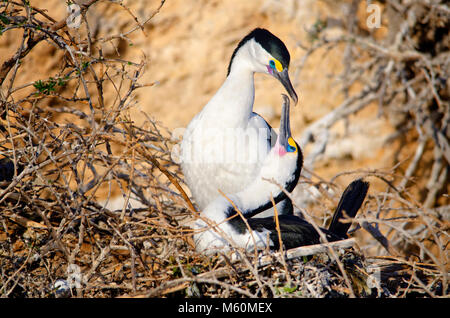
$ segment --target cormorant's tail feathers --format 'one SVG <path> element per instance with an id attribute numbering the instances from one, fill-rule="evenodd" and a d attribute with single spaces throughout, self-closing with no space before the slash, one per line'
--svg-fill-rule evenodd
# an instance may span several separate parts
<path id="1" fill-rule="evenodd" d="M 346 217 L 353 218 L 357 213 L 363 203 L 368 191 L 369 183 L 361 179 L 357 179 L 348 185 L 343 193 L 336 209 L 332 220 L 329 227 L 329 231 L 336 235 L 340 237 L 346 237 L 347 232 L 351 225 L 351 222 L 342 223 L 341 220 Z"/>

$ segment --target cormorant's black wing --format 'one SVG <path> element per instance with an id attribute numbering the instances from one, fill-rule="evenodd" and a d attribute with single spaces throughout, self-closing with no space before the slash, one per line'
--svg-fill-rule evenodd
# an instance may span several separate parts
<path id="1" fill-rule="evenodd" d="M 279 219 L 281 239 L 285 248 L 289 249 L 301 246 L 317 244 L 320 243 L 320 238 L 319 234 L 310 223 L 294 215 L 280 215 Z M 269 230 L 270 234 L 269 236 L 274 245 L 271 247 L 274 249 L 279 249 L 279 240 L 274 217 L 267 217 L 265 218 L 253 218 L 247 219 L 249 225 L 253 230 L 258 231 Z M 327 230 L 321 228 L 329 241 L 334 241 L 340 239 Z"/>
<path id="2" fill-rule="evenodd" d="M 369 183 L 359 179 L 352 182 L 345 190 L 336 209 L 333 219 L 330 225 L 329 229 L 320 229 L 325 235 L 328 241 L 336 241 L 345 238 L 348 230 L 351 224 L 350 222 L 342 223 L 341 220 L 346 216 L 353 218 L 363 203 L 369 187 Z M 278 215 L 281 239 L 285 248 L 289 249 L 301 246 L 317 244 L 321 243 L 319 234 L 311 224 L 305 220 L 295 215 Z M 266 230 L 270 231 L 269 237 L 273 243 L 272 249 L 279 249 L 279 238 L 274 217 L 268 217 L 264 218 L 251 218 L 247 219 L 249 226 L 255 231 L 261 231 Z M 243 221 L 241 231 L 245 231 Z"/>
<path id="3" fill-rule="evenodd" d="M 357 179 L 347 186 L 347 187 L 342 195 L 335 212 L 332 220 L 328 229 L 331 232 L 340 237 L 346 237 L 347 232 L 350 226 L 351 226 L 351 222 L 342 223 L 341 220 L 346 216 L 350 218 L 355 217 L 365 198 L 369 187 L 369 183 L 364 181 L 361 179 Z"/>

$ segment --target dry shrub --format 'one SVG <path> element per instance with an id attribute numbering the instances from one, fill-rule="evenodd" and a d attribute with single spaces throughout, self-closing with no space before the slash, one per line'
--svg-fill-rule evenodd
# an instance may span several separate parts
<path id="1" fill-rule="evenodd" d="M 396 166 L 390 171 L 354 171 L 344 172 L 380 179 L 386 184 L 386 191 L 369 196 L 357 221 L 364 230 L 359 249 L 335 249 L 330 252 L 290 259 L 282 254 L 259 266 L 252 255 L 241 252 L 242 260 L 236 263 L 222 254 L 210 259 L 194 251 L 186 224 L 196 212 L 184 191 L 183 178 L 170 153 L 173 143 L 167 130 L 147 114 L 144 124 L 136 127 L 128 112 L 135 104 L 134 91 L 154 84 L 139 82 L 145 64 L 104 56 L 99 44 L 140 32 L 164 3 L 143 22 L 139 21 L 125 5 L 119 4 L 129 15 L 133 24 L 127 33 L 113 34 L 103 39 L 92 34 L 84 14 L 98 1 L 90 0 L 81 5 L 81 28 L 73 30 L 67 27 L 67 20 L 55 21 L 49 13 L 33 7 L 27 1 L 0 3 L 0 31 L 21 33 L 22 39 L 14 54 L 2 61 L 0 70 L 1 100 L 1 121 L 0 256 L 0 294 L 4 297 L 58 297 L 74 295 L 81 297 L 147 296 L 152 297 L 172 295 L 219 297 L 295 297 L 354 296 L 391 297 L 448 295 L 448 194 L 448 162 L 449 84 L 448 34 L 442 34 L 442 28 L 449 29 L 448 8 L 442 3 L 414 2 L 386 2 L 384 10 L 392 10 L 394 35 L 378 42 L 354 20 L 349 20 L 347 35 L 332 40 L 322 37 L 320 30 L 314 30 L 312 45 L 308 49 L 304 60 L 317 49 L 344 43 L 346 47 L 345 73 L 342 77 L 345 91 L 355 82 L 362 83 L 360 91 L 352 95 L 325 121 L 312 125 L 301 142 L 305 145 L 314 141 L 312 136 L 332 127 L 337 121 L 357 112 L 374 100 L 379 101 L 381 117 L 396 113 L 398 133 L 391 138 L 403 140 L 411 133 L 418 140 L 414 158 L 403 172 Z M 58 74 L 42 74 L 42 80 L 16 86 L 15 79 L 29 53 L 40 43 L 54 47 L 61 58 Z M 116 193 L 124 197 L 122 208 L 114 210 L 106 204 Z M 333 180 L 313 181 L 304 175 L 303 182 L 310 182 L 319 189 L 333 185 Z M 72 288 L 56 290 L 55 285 L 60 278 Z M 425 185 L 415 177 L 418 168 L 428 179 Z M 431 144 L 433 158 L 424 163 L 424 155 Z M 116 92 L 113 99 L 104 100 L 105 90 Z M 418 195 L 410 185 L 418 183 L 424 191 Z M 337 194 L 330 199 L 337 201 Z"/>

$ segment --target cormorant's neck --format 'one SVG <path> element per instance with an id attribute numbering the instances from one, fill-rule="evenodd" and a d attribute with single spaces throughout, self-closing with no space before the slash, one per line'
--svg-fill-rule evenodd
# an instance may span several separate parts
<path id="1" fill-rule="evenodd" d="M 271 198 L 274 198 L 275 205 L 286 198 L 285 193 L 279 188 L 281 187 L 285 188 L 285 184 L 281 184 L 279 185 L 273 182 L 269 177 L 267 180 L 263 177 L 259 176 L 259 179 L 255 181 L 244 190 L 231 196 L 231 199 L 246 219 L 250 218 L 274 206 L 273 205 Z M 234 208 L 226 212 L 228 213 L 227 217 L 237 213 Z"/>
<path id="2" fill-rule="evenodd" d="M 300 177 L 303 161 L 303 157 L 301 149 L 297 143 L 296 143 L 298 151 L 295 167 L 274 166 L 268 165 L 262 167 L 261 172 L 257 179 L 252 182 L 247 188 L 233 195 L 232 201 L 235 202 L 237 207 L 241 212 L 245 218 L 250 218 L 268 209 L 273 207 L 272 197 L 276 205 L 287 197 L 285 193 L 280 187 L 280 186 L 288 192 L 292 192 L 297 184 Z M 284 182 L 272 182 L 273 171 L 278 171 L 278 175 Z M 233 208 L 227 211 L 227 218 L 237 213 Z M 279 146 L 277 142 L 274 146 L 275 147 Z"/>
<path id="3" fill-rule="evenodd" d="M 268 209 L 274 207 L 269 193 L 267 192 L 269 196 L 267 201 L 267 198 L 260 202 L 256 197 L 254 201 L 252 198 L 246 197 L 240 198 L 240 193 L 234 196 L 234 201 L 232 197 L 234 203 L 238 202 L 241 204 L 235 204 L 246 220 Z M 225 219 L 232 217 L 228 222 L 238 233 L 244 233 L 247 231 L 247 227 L 243 221 L 241 217 L 232 205 L 230 204 L 225 211 Z M 273 192 L 272 195 L 275 204 L 277 204 L 281 201 L 286 198 L 285 194 L 277 185 L 278 191 L 274 194 Z M 268 181 L 262 181 L 265 183 L 269 183 Z M 260 195 L 260 200 L 262 197 Z"/>
<path id="4" fill-rule="evenodd" d="M 249 120 L 253 110 L 255 92 L 254 81 L 254 72 L 250 63 L 246 60 L 237 55 L 234 59 L 230 72 L 222 85 L 205 108 L 205 111 L 210 113 L 209 117 L 215 119 L 210 121 L 211 125 L 230 128 L 247 128 Z"/>

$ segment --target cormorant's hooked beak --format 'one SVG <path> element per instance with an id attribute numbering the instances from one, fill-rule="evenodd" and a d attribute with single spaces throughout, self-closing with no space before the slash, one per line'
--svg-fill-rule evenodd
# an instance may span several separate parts
<path id="1" fill-rule="evenodd" d="M 292 85 L 289 77 L 288 70 L 289 69 L 285 68 L 280 72 L 276 70 L 273 71 L 273 76 L 277 78 L 282 84 L 285 88 L 289 95 L 293 100 L 294 101 L 294 105 L 296 105 L 298 101 L 298 97 Z"/>
<path id="2" fill-rule="evenodd" d="M 278 136 L 279 140 L 279 144 L 286 149 L 287 149 L 288 145 L 288 141 L 291 136 L 290 121 L 290 101 L 287 95 L 283 94 L 282 93 L 283 101 L 282 110 L 280 122 L 279 134 Z"/>

